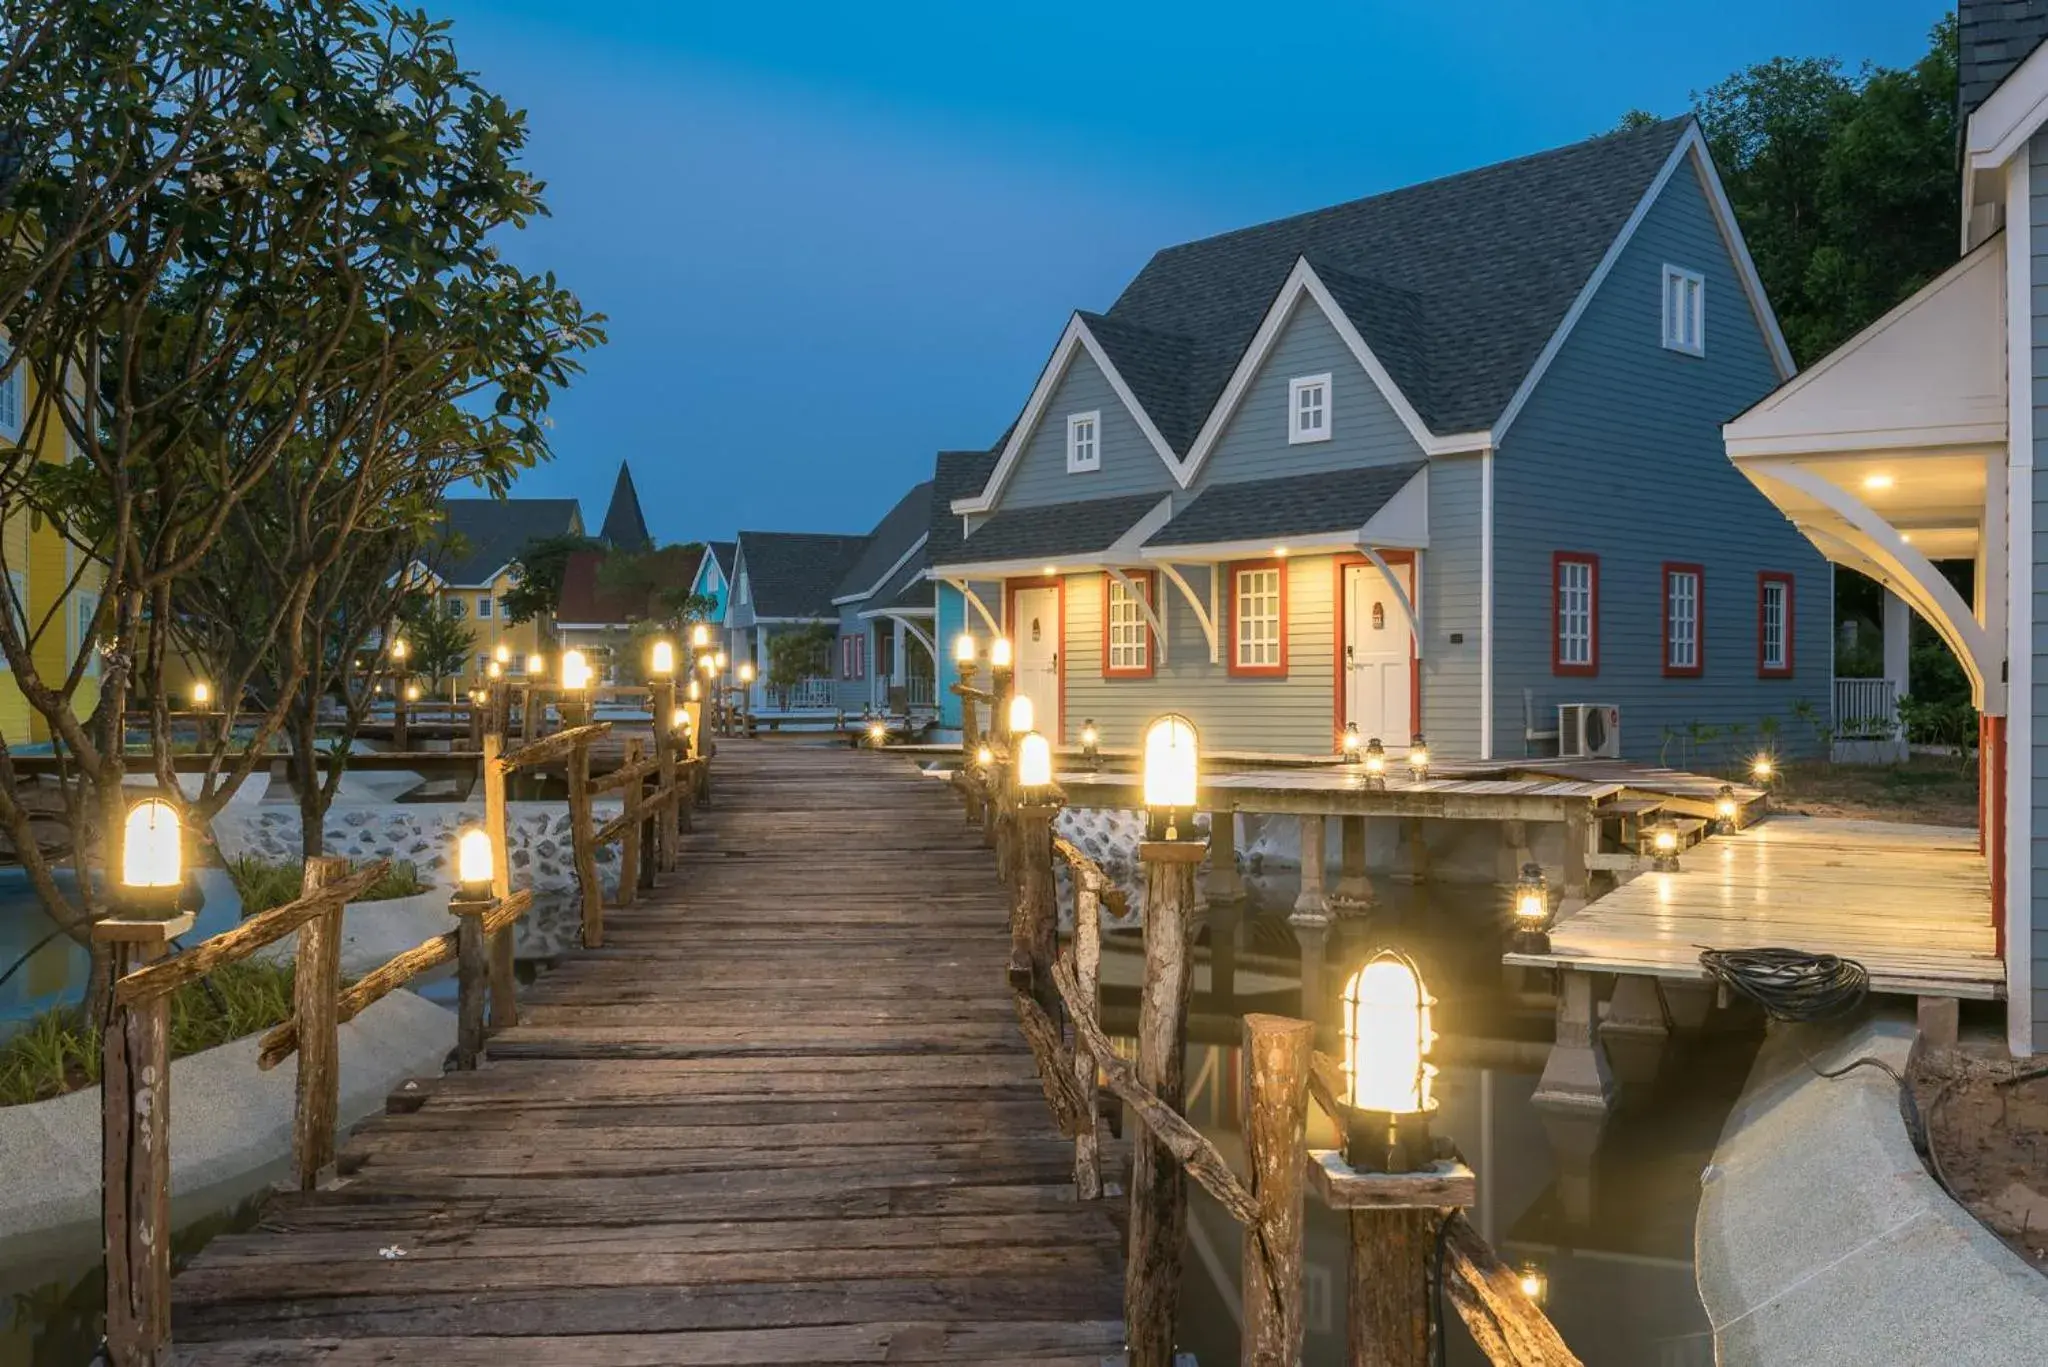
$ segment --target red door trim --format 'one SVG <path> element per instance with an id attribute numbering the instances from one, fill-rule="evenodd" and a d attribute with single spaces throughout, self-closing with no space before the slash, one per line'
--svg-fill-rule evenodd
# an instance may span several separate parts
<path id="1" fill-rule="evenodd" d="M 1065 744 L 1065 702 L 1068 655 L 1065 638 L 1065 577 L 1055 576 L 1004 580 L 1004 624 L 1011 637 L 1013 660 L 1021 659 L 1021 642 L 1018 638 L 1015 599 L 1020 590 L 1051 588 L 1056 592 L 1056 707 L 1058 714 L 1050 731 L 1041 723 L 1039 728 L 1056 746 Z"/>
<path id="2" fill-rule="evenodd" d="M 1333 650 L 1333 752 L 1340 750 L 1345 723 L 1345 703 L 1346 664 L 1344 655 L 1347 618 L 1344 599 L 1345 571 L 1352 566 L 1371 566 L 1372 562 L 1362 554 L 1349 553 L 1335 557 L 1333 599 L 1334 637 Z M 1423 718 L 1418 644 L 1410 631 L 1411 728 L 1420 731 Z M 1413 593 L 1420 595 L 1419 569 L 1415 551 L 1389 550 L 1380 553 L 1390 568 L 1401 564 L 1409 567 Z M 1382 738 L 1405 745 L 1412 737 Z"/>

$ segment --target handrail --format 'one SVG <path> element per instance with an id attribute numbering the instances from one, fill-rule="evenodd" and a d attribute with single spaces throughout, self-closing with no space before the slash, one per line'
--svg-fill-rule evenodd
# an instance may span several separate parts
<path id="1" fill-rule="evenodd" d="M 544 738 L 529 742 L 500 756 L 496 762 L 500 772 L 507 773 L 545 763 L 572 752 L 609 733 L 612 728 L 612 722 L 596 722 L 562 730 Z"/>

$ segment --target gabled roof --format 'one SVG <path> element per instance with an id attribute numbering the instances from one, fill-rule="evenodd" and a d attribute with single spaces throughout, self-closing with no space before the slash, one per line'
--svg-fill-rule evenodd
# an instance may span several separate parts
<path id="1" fill-rule="evenodd" d="M 867 536 L 743 531 L 738 534 L 738 554 L 744 558 L 751 598 L 751 608 L 756 617 L 825 620 L 838 617 L 832 601 L 836 589 L 869 543 Z"/>
<path id="2" fill-rule="evenodd" d="M 1146 549 L 1254 541 L 1276 541 L 1339 532 L 1354 532 L 1363 527 L 1426 466 L 1418 461 L 1394 465 L 1340 470 L 1211 486 L 1145 542 Z"/>
<path id="3" fill-rule="evenodd" d="M 705 545 L 704 555 L 713 559 L 719 570 L 721 577 L 729 581 L 732 575 L 736 550 L 736 543 L 732 541 L 707 541 Z M 702 568 L 700 561 L 699 573 Z"/>
<path id="4" fill-rule="evenodd" d="M 575 499 L 451 498 L 442 500 L 442 528 L 434 539 L 439 548 L 424 556 L 428 568 L 450 587 L 484 587 L 534 541 L 582 532 L 580 508 Z"/>
<path id="5" fill-rule="evenodd" d="M 999 458 L 1002 442 L 989 451 L 942 451 L 937 454 L 933 483 L 927 554 L 930 563 L 940 564 L 959 559 L 955 553 L 966 540 L 964 518 L 950 510 L 953 500 L 973 495 L 985 485 Z"/>
<path id="6" fill-rule="evenodd" d="M 1958 116 L 1964 122 L 2048 36 L 2048 0 L 1958 0 Z"/>
<path id="7" fill-rule="evenodd" d="M 934 558 L 934 565 L 963 564 L 980 566 L 1094 555 L 1106 551 L 1159 512 L 1166 498 L 1154 492 L 1066 503 L 1001 510 L 977 528 L 964 544 L 951 549 L 946 560 Z"/>
<path id="8" fill-rule="evenodd" d="M 646 526 L 628 464 L 622 461 L 599 536 L 613 549 L 636 552 L 652 549 L 652 540 Z"/>
<path id="9" fill-rule="evenodd" d="M 866 547 L 837 586 L 835 602 L 863 600 L 875 594 L 895 575 L 914 548 L 921 552 L 929 530 L 933 484 L 929 479 L 911 488 L 871 531 Z"/>

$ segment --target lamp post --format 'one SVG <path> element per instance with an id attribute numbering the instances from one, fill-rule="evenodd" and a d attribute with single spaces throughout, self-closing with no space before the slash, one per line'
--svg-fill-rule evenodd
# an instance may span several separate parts
<path id="1" fill-rule="evenodd" d="M 563 652 L 560 663 L 560 683 L 562 695 L 559 707 L 564 729 L 585 724 L 589 718 L 588 690 L 591 674 L 590 668 L 581 650 L 571 649 Z"/>
<path id="2" fill-rule="evenodd" d="M 462 830 L 457 839 L 458 888 L 449 905 L 450 914 L 457 918 L 458 1004 L 457 1068 L 473 1071 L 483 1050 L 488 963 L 484 918 L 495 904 L 493 892 L 494 862 L 491 838 L 483 828 L 474 826 Z"/>
<path id="3" fill-rule="evenodd" d="M 1176 1112 L 1185 1111 L 1184 1055 L 1191 984 L 1189 953 L 1196 873 L 1207 846 L 1192 825 L 1198 801 L 1199 737 L 1187 717 L 1169 713 L 1148 724 L 1142 742 L 1142 785 L 1148 837 L 1138 846 L 1144 881 L 1145 990 L 1139 1005 L 1137 1074 L 1140 1083 Z M 1129 1269 L 1125 1289 L 1126 1334 L 1130 1367 L 1170 1367 L 1187 1220 L 1186 1176 L 1169 1150 L 1147 1129 L 1135 1137 L 1129 1231 Z"/>

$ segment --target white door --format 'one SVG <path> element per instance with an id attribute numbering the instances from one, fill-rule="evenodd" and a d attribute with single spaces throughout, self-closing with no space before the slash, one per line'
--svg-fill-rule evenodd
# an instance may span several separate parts
<path id="1" fill-rule="evenodd" d="M 1012 601 L 1014 620 L 1011 631 L 1015 665 L 1015 689 L 1032 699 L 1035 728 L 1057 745 L 1060 738 L 1059 694 L 1060 606 L 1058 589 L 1052 587 L 1018 589 Z"/>
<path id="2" fill-rule="evenodd" d="M 1346 721 L 1355 724 L 1364 739 L 1380 738 L 1388 750 L 1398 754 L 1410 744 L 1414 731 L 1411 634 L 1407 616 L 1391 584 L 1376 566 L 1366 564 L 1346 567 L 1344 585 L 1346 686 Z M 1412 603 L 1415 583 L 1413 563 L 1390 563 L 1391 569 Z"/>

